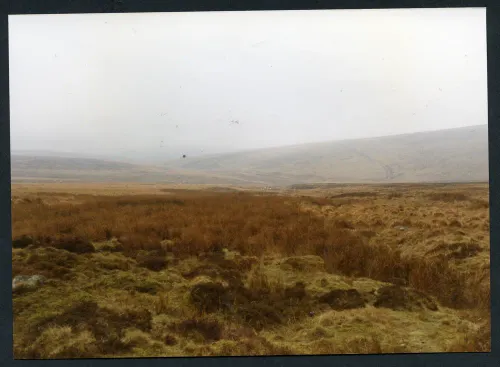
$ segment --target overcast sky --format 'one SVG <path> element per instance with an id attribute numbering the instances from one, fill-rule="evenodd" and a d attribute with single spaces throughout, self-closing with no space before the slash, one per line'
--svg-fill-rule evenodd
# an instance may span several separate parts
<path id="1" fill-rule="evenodd" d="M 478 9 L 437 9 L 324 11 L 156 13 L 9 16 L 11 136 L 11 150 L 46 150 L 90 154 L 136 156 L 183 154 L 193 155 L 321 141 L 377 136 L 487 124 L 486 10 Z"/>

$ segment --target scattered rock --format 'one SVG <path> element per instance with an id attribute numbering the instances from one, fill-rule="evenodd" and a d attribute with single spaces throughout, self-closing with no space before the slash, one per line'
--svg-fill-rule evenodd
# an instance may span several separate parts
<path id="1" fill-rule="evenodd" d="M 337 310 L 341 310 L 359 308 L 365 307 L 366 302 L 361 295 L 356 289 L 351 289 L 345 290 L 341 289 L 332 290 L 332 291 L 318 298 L 319 302 L 321 302 L 329 304 L 331 308 Z"/>

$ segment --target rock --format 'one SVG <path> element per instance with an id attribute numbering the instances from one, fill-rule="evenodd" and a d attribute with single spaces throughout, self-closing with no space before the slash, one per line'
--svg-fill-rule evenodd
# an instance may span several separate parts
<path id="1" fill-rule="evenodd" d="M 45 282 L 46 278 L 40 275 L 26 276 L 20 276 L 13 277 L 12 284 L 12 288 L 14 292 L 18 292 L 22 290 L 35 290 Z"/>

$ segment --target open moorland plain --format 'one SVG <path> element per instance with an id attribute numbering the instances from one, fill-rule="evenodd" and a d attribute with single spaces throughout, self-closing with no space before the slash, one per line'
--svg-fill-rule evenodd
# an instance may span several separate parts
<path id="1" fill-rule="evenodd" d="M 298 185 L 284 189 L 264 190 L 231 186 L 63 183 L 12 184 L 14 358 L 62 358 L 255 355 L 490 351 L 490 281 L 488 184 Z"/>

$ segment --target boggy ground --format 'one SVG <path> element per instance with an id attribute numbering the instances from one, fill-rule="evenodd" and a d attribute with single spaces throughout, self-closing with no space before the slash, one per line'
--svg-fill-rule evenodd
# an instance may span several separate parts
<path id="1" fill-rule="evenodd" d="M 36 287 L 15 287 L 14 296 L 14 358 L 51 358 L 246 355 L 485 351 L 490 349 L 489 294 L 489 238 L 488 185 L 465 185 L 334 186 L 267 193 L 248 191 L 196 188 L 184 190 L 149 185 L 121 187 L 114 194 L 105 188 L 64 185 L 13 185 L 13 275 L 42 275 L 47 281 Z"/>

